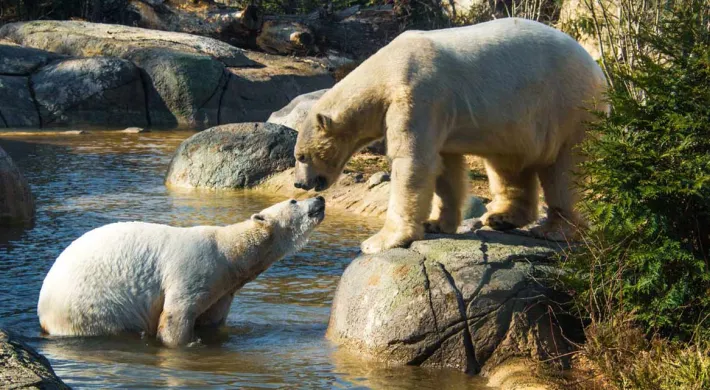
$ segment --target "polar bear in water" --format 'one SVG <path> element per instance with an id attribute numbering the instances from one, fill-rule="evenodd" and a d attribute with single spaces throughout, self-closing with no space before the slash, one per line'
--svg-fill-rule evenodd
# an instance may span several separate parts
<path id="1" fill-rule="evenodd" d="M 114 223 L 92 230 L 73 242 L 57 259 L 44 280 L 38 303 L 38 314 L 42 329 L 50 335 L 75 336 L 109 335 L 130 332 L 144 332 L 158 337 L 165 345 L 172 347 L 191 343 L 195 326 L 218 326 L 224 323 L 235 292 L 280 259 L 304 245 L 311 232 L 325 217 L 325 202 L 322 196 L 301 201 L 291 200 L 279 203 L 254 215 L 247 221 L 223 227 L 203 226 L 184 228 L 140 222 Z"/>

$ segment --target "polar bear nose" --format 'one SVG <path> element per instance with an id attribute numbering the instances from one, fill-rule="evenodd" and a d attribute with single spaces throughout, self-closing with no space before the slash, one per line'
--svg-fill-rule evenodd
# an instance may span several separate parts
<path id="1" fill-rule="evenodd" d="M 325 200 L 323 196 L 317 196 L 315 199 L 320 202 L 323 203 L 325 203 Z"/>

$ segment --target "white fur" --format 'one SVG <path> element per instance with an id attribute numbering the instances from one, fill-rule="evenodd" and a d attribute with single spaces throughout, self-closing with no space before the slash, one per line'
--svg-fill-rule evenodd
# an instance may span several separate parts
<path id="1" fill-rule="evenodd" d="M 364 62 L 317 101 L 306 119 L 300 126 L 295 152 L 297 159 L 295 181 L 297 187 L 323 189 L 335 182 L 344 165 L 356 149 L 385 136 L 389 156 L 392 160 L 392 182 L 387 218 L 381 231 L 362 244 L 362 251 L 369 253 L 406 245 L 423 237 L 425 222 L 431 231 L 453 233 L 460 222 L 466 187 L 464 155 L 476 155 L 484 158 L 494 199 L 482 221 L 497 230 L 523 226 L 536 219 L 539 177 L 549 207 L 548 220 L 540 235 L 561 230 L 562 220 L 579 221 L 574 207 L 577 198 L 571 175 L 579 160 L 573 148 L 585 137 L 585 122 L 594 119 L 588 108 L 605 109 L 600 104 L 607 86 L 603 72 L 587 52 L 570 36 L 537 22 L 515 18 L 506 18 L 471 26 L 431 31 L 407 31 Z"/>
<path id="2" fill-rule="evenodd" d="M 140 222 L 114 223 L 92 230 L 73 242 L 57 259 L 45 279 L 39 296 L 38 313 L 43 330 L 52 335 L 102 335 L 126 332 L 143 332 L 158 336 L 168 345 L 181 345 L 191 341 L 194 325 L 222 325 L 228 312 L 234 292 L 278 260 L 303 245 L 314 228 L 323 218 L 324 213 L 313 213 L 325 204 L 315 198 L 295 203 L 287 201 L 274 205 L 242 223 L 223 227 L 201 226 L 184 228 Z"/>

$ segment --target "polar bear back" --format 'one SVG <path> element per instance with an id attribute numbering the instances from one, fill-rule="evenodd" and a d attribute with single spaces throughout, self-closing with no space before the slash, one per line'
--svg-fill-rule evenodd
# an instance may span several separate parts
<path id="1" fill-rule="evenodd" d="M 200 285 L 211 285 L 202 279 L 210 278 L 222 265 L 221 256 L 210 233 L 213 227 L 178 228 L 164 225 L 137 222 L 109 224 L 88 232 L 76 240 L 58 257 L 45 279 L 39 298 L 38 312 L 43 329 L 54 335 L 84 335 L 113 334 L 125 331 L 146 331 L 153 332 L 156 328 L 166 289 L 173 285 L 200 280 Z"/>
<path id="2" fill-rule="evenodd" d="M 439 128 L 434 131 L 447 133 L 448 142 L 441 151 L 453 153 L 524 155 L 528 159 L 548 164 L 562 146 L 583 131 L 579 126 L 569 126 L 585 121 L 586 109 L 602 99 L 606 84 L 603 72 L 590 55 L 570 36 L 543 24 L 523 19 L 507 18 L 470 26 L 430 31 L 409 31 L 402 34 L 356 69 L 342 83 L 344 89 L 350 83 L 376 78 L 391 91 L 405 90 L 417 112 Z M 414 123 L 423 123 L 422 119 L 416 117 Z"/>

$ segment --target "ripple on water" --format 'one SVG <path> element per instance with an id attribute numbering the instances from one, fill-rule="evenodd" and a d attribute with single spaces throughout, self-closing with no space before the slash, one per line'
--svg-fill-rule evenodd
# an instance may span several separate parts
<path id="1" fill-rule="evenodd" d="M 49 338 L 40 336 L 36 312 L 36 304 L 42 281 L 54 260 L 67 245 L 86 231 L 108 223 L 135 220 L 183 226 L 206 224 L 222 225 L 239 221 L 283 198 L 244 191 L 168 191 L 162 183 L 172 153 L 189 132 L 162 132 L 127 134 L 94 132 L 79 136 L 9 136 L 0 134 L 0 144 L 23 171 L 32 188 L 37 204 L 36 226 L 29 230 L 0 231 L 0 328 L 9 329 L 21 335 L 49 358 L 58 374 L 70 385 L 83 388 L 138 388 L 171 386 L 190 388 L 258 387 L 263 388 L 297 387 L 314 388 L 350 387 L 440 389 L 445 388 L 482 388 L 480 382 L 457 372 L 409 367 L 389 368 L 335 350 L 324 338 L 332 296 L 342 271 L 356 255 L 360 242 L 379 226 L 348 215 L 337 215 L 332 211 L 303 250 L 275 264 L 255 281 L 246 285 L 236 296 L 224 328 L 219 331 L 200 334 L 201 342 L 189 348 L 165 349 L 154 340 L 131 336 L 116 338 Z"/>

